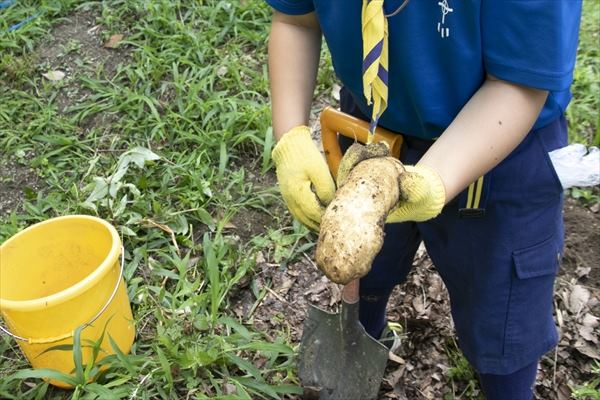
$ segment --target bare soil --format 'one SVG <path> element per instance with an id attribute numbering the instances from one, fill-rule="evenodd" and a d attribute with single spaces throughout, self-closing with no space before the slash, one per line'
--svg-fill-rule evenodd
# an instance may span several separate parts
<path id="1" fill-rule="evenodd" d="M 25 162 L 13 158 L 9 159 L 0 159 L 0 217 L 4 217 L 12 212 L 21 209 L 24 200 L 26 196 L 36 194 L 43 186 L 43 184 L 35 171 L 27 166 Z"/>
<path id="2" fill-rule="evenodd" d="M 53 29 L 53 34 L 48 36 L 48 40 L 41 44 L 32 55 L 32 59 L 36 64 L 37 69 L 44 72 L 58 70 L 65 73 L 64 81 L 56 101 L 59 112 L 66 112 L 73 106 L 90 96 L 90 91 L 84 88 L 81 84 L 82 77 L 111 79 L 117 73 L 119 66 L 129 63 L 130 50 L 127 46 L 119 45 L 112 47 L 106 47 L 109 40 L 104 37 L 104 27 L 97 22 L 95 13 L 86 11 L 78 11 Z M 102 121 L 96 121 L 96 125 L 100 125 Z"/>
<path id="3" fill-rule="evenodd" d="M 119 66 L 129 62 L 130 50 L 127 46 L 118 46 L 114 48 L 103 47 L 106 43 L 103 26 L 97 23 L 96 14 L 81 9 L 57 25 L 35 51 L 27 55 L 27 62 L 30 66 L 31 73 L 42 75 L 51 71 L 60 71 L 65 73 L 64 79 L 55 83 L 61 87 L 55 102 L 59 113 L 67 112 L 90 95 L 90 91 L 81 84 L 81 77 L 110 79 L 117 73 Z M 21 210 L 25 198 L 44 191 L 45 185 L 36 172 L 27 166 L 27 161 L 36 155 L 24 154 L 19 157 L 0 157 L 0 216 L 6 215 L 13 211 Z M 106 113 L 100 113 L 82 122 L 82 136 L 92 129 L 103 129 L 114 116 Z M 4 71 L 10 77 L 11 71 Z"/>

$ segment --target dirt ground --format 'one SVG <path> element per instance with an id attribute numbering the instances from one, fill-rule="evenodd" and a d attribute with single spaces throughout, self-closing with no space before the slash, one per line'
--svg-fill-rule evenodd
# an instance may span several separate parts
<path id="1" fill-rule="evenodd" d="M 109 78 L 115 75 L 119 65 L 128 63 L 130 50 L 123 47 L 104 47 L 108 44 L 103 39 L 103 26 L 96 23 L 96 16 L 91 12 L 79 11 L 56 26 L 43 42 L 32 53 L 27 55 L 27 61 L 33 73 L 41 75 L 53 71 L 59 71 L 65 73 L 57 99 L 58 113 L 68 112 L 69 108 L 76 105 L 90 95 L 90 91 L 80 84 L 80 77 L 94 77 L 98 75 Z M 5 216 L 20 206 L 25 196 L 31 197 L 44 188 L 43 181 L 36 172 L 28 167 L 28 161 L 36 154 L 25 153 L 12 158 L 4 157 L 0 158 L 0 216 Z M 84 120 L 81 127 L 82 137 L 91 129 L 104 129 L 113 117 L 109 114 L 100 113 L 95 116 Z M 10 78 L 11 71 L 5 71 Z"/>
<path id="2" fill-rule="evenodd" d="M 600 215 L 597 209 L 591 210 L 572 200 L 567 200 L 564 210 L 566 232 L 565 249 L 555 293 L 556 320 L 560 329 L 561 339 L 556 351 L 545 355 L 538 372 L 536 399 L 553 400 L 565 400 L 570 398 L 571 388 L 592 378 L 591 369 L 594 360 L 600 361 L 599 340 L 600 294 Z M 423 249 L 415 258 L 413 270 L 406 284 L 396 289 L 388 308 L 388 319 L 402 323 L 405 333 L 397 359 L 389 361 L 381 392 L 381 399 L 442 399 L 444 394 L 451 390 L 444 376 L 453 363 L 448 349 L 457 349 L 449 309 L 449 300 L 442 281 Z M 283 268 L 260 254 L 255 279 L 259 287 L 270 287 L 269 293 L 254 312 L 253 319 L 255 327 L 273 337 L 283 332 L 290 332 L 293 342 L 299 343 L 306 310 L 309 304 L 335 311 L 340 299 L 340 288 L 326 279 L 317 269 L 310 253 Z M 0 167 L 1 189 L 0 214 L 5 214 L 20 207 L 26 194 L 17 188 L 29 187 L 36 190 L 42 186 L 35 174 L 18 163 L 4 161 Z M 241 238 L 248 238 L 268 228 L 273 218 L 257 211 L 244 214 L 246 219 L 233 221 Z M 254 295 L 248 286 L 241 285 L 231 299 L 233 313 L 246 320 L 255 301 Z M 254 178 L 258 184 L 271 185 L 276 181 L 272 174 L 261 176 L 255 173 Z M 457 381 L 453 393 L 471 390 L 464 381 Z"/>
<path id="3" fill-rule="evenodd" d="M 569 199 L 565 206 L 566 242 L 564 256 L 556 286 L 555 302 L 556 317 L 561 337 L 557 350 L 544 356 L 538 373 L 537 400 L 570 399 L 571 387 L 589 380 L 593 360 L 600 360 L 598 348 L 598 318 L 600 314 L 600 215 Z M 404 326 L 405 334 L 397 359 L 389 360 L 380 398 L 401 399 L 440 399 L 451 390 L 444 376 L 453 365 L 451 357 L 455 357 L 457 347 L 451 321 L 448 296 L 443 283 L 425 252 L 421 250 L 415 259 L 407 283 L 397 288 L 388 307 L 389 320 L 400 322 Z M 326 279 L 317 269 L 310 254 L 283 269 L 265 259 L 259 259 L 258 282 L 272 288 L 252 318 L 256 327 L 273 335 L 282 330 L 291 332 L 294 341 L 299 342 L 306 310 L 309 304 L 335 311 L 340 299 L 340 288 Z M 232 309 L 240 317 L 246 317 L 255 300 L 249 290 L 241 290 L 234 300 Z M 473 389 L 467 387 L 466 381 L 457 380 L 454 394 Z"/>
<path id="4" fill-rule="evenodd" d="M 600 275 L 600 214 L 597 209 L 591 210 L 572 200 L 565 204 L 566 242 L 562 267 L 556 283 L 555 308 L 561 338 L 557 349 L 544 357 L 538 372 L 537 400 L 570 399 L 570 388 L 591 378 L 591 367 L 594 360 L 599 361 Z M 388 319 L 402 323 L 405 330 L 401 348 L 396 358 L 389 361 L 381 392 L 381 399 L 441 399 L 451 390 L 458 394 L 471 390 L 464 380 L 456 380 L 454 388 L 448 387 L 446 376 L 453 363 L 456 346 L 446 290 L 425 251 L 420 251 L 414 261 L 414 268 L 406 284 L 396 289 L 388 309 Z M 309 304 L 335 310 L 340 300 L 340 288 L 326 279 L 317 269 L 309 253 L 282 268 L 264 255 L 259 255 L 255 279 L 258 286 L 269 287 L 269 293 L 256 310 L 250 310 L 255 301 L 249 286 L 240 285 L 231 298 L 233 312 L 245 320 L 252 311 L 254 325 L 268 335 L 275 336 L 287 330 L 295 343 L 299 342 L 306 310 Z M 127 62 L 127 50 L 103 49 L 100 35 L 101 31 L 92 15 L 82 11 L 55 28 L 48 40 L 34 56 L 47 69 L 62 69 L 68 74 L 60 100 L 60 109 L 65 110 L 88 93 L 78 87 L 76 77 L 86 70 L 77 70 L 76 65 L 89 65 L 89 73 L 102 63 L 105 73 L 112 74 L 119 62 Z M 20 208 L 28 188 L 34 193 L 44 189 L 40 178 L 17 159 L 0 160 L 0 216 Z M 251 212 L 245 220 L 234 221 L 242 238 L 266 230 L 273 219 L 258 212 Z M 257 183 L 271 186 L 276 182 L 271 172 L 268 176 L 253 175 Z M 106 121 L 90 120 L 86 127 L 91 128 L 99 126 Z M 76 58 L 85 60 L 83 64 L 74 62 Z"/>

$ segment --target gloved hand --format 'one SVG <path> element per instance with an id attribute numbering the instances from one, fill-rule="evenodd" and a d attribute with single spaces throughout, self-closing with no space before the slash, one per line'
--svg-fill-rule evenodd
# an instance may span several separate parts
<path id="1" fill-rule="evenodd" d="M 386 222 L 391 223 L 410 221 L 422 222 L 435 217 L 440 214 L 445 203 L 445 187 L 438 173 L 434 170 L 426 166 L 413 166 L 405 165 L 405 171 L 400 177 L 399 189 L 401 198 L 398 204 L 388 215 Z"/>
<path id="2" fill-rule="evenodd" d="M 335 191 L 335 184 L 323 157 L 312 140 L 309 127 L 299 125 L 283 135 L 271 153 L 275 164 L 278 181 L 282 195 L 292 215 L 306 226 L 318 232 L 321 217 L 325 206 L 333 199 Z"/>
<path id="3" fill-rule="evenodd" d="M 440 213 L 445 203 L 445 187 L 438 173 L 429 167 L 404 165 L 405 171 L 400 177 L 399 185 L 400 197 L 399 203 L 389 212 L 386 222 L 391 223 L 410 221 L 422 222 L 435 217 Z M 349 148 L 340 162 L 337 179 L 338 187 L 342 186 L 351 170 L 360 162 L 369 158 L 389 156 L 389 150 L 382 142 L 365 145 L 354 145 Z"/>

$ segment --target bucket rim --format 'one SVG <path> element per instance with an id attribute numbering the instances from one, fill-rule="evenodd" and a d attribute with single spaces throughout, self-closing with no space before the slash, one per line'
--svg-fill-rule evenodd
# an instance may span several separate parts
<path id="1" fill-rule="evenodd" d="M 14 311 L 37 311 L 61 304 L 79 295 L 99 282 L 118 261 L 118 258 L 122 250 L 121 241 L 116 228 L 105 220 L 98 217 L 87 215 L 66 215 L 45 220 L 32 225 L 26 228 L 12 236 L 0 245 L 0 252 L 13 241 L 26 234 L 30 231 L 41 226 L 58 222 L 69 220 L 83 220 L 100 224 L 108 231 L 111 236 L 112 242 L 108 253 L 102 262 L 89 274 L 78 282 L 60 291 L 47 296 L 34 299 L 22 300 L 13 300 L 5 299 L 0 296 L 0 309 L 4 309 Z"/>

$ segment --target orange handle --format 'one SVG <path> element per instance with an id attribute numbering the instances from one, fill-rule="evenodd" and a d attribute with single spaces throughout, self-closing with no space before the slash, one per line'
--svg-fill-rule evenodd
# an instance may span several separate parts
<path id="1" fill-rule="evenodd" d="M 338 169 L 342 154 L 337 135 L 338 133 L 362 143 L 366 143 L 369 131 L 369 124 L 365 121 L 359 119 L 328 106 L 321 112 L 320 119 L 322 143 L 326 159 L 332 175 L 336 178 Z M 399 157 L 401 145 L 403 140 L 401 135 L 392 132 L 381 127 L 377 127 L 374 133 L 373 142 L 386 141 L 390 148 L 392 156 Z"/>
<path id="2" fill-rule="evenodd" d="M 354 304 L 358 302 L 360 297 L 359 293 L 360 279 L 356 279 L 351 281 L 345 285 L 342 289 L 342 300 L 346 303 L 350 304 Z"/>

